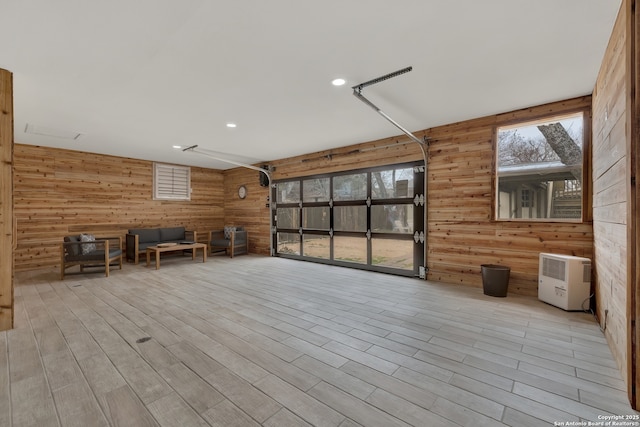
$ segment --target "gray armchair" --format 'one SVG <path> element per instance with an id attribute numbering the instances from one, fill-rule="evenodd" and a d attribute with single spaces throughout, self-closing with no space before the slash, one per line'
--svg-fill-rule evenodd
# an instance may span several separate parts
<path id="1" fill-rule="evenodd" d="M 248 253 L 248 238 L 247 231 L 242 227 L 225 226 L 224 230 L 210 231 L 208 237 L 210 252 L 211 253 L 224 250 L 231 258 L 235 255 Z"/>
<path id="2" fill-rule="evenodd" d="M 116 237 L 110 237 L 96 238 L 92 235 L 86 234 L 66 236 L 61 244 L 61 254 L 60 277 L 61 281 L 65 276 L 65 270 L 70 267 L 80 265 L 80 272 L 84 272 L 85 267 L 104 267 L 105 271 L 105 276 L 109 278 L 110 266 L 118 266 L 122 270 L 122 239 L 120 236 Z"/>

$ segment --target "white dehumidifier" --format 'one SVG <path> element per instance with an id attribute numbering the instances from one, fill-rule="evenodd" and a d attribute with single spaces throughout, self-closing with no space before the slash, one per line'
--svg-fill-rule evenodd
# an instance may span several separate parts
<path id="1" fill-rule="evenodd" d="M 542 301 L 568 311 L 585 311 L 590 309 L 591 270 L 591 260 L 587 258 L 546 253 L 540 253 L 539 257 L 538 298 Z"/>

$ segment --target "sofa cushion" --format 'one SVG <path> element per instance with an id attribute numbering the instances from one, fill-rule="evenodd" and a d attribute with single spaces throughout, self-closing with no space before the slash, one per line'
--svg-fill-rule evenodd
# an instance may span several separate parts
<path id="1" fill-rule="evenodd" d="M 231 243 L 230 240 L 226 239 L 213 239 L 210 243 L 212 248 L 229 248 Z"/>
<path id="2" fill-rule="evenodd" d="M 104 250 L 97 250 L 85 255 L 75 255 L 71 256 L 71 255 L 67 257 L 66 261 L 104 261 L 105 257 L 105 253 Z M 114 249 L 109 251 L 109 257 L 110 259 L 117 256 L 122 254 L 122 249 Z"/>
<path id="3" fill-rule="evenodd" d="M 155 246 L 159 244 L 161 242 L 146 242 L 142 243 L 139 243 L 138 247 L 138 251 L 140 252 L 144 252 L 149 247 Z"/>
<path id="4" fill-rule="evenodd" d="M 96 251 L 96 244 L 94 243 L 85 243 L 79 246 L 81 246 L 81 253 L 82 255 L 86 255 Z M 80 237 L 80 241 L 85 242 L 95 242 L 95 236 L 91 234 L 81 234 Z"/>
<path id="5" fill-rule="evenodd" d="M 180 241 L 185 240 L 185 227 L 172 227 L 170 228 L 160 228 L 160 241 L 164 242 L 171 241 Z"/>
<path id="6" fill-rule="evenodd" d="M 139 236 L 139 243 L 157 242 L 161 242 L 160 235 L 160 229 L 130 229 L 128 234 L 135 234 Z"/>
<path id="7" fill-rule="evenodd" d="M 247 232 L 243 230 L 236 230 L 235 241 L 236 244 L 238 244 L 246 242 L 247 238 Z"/>
<path id="8" fill-rule="evenodd" d="M 78 244 L 73 244 L 71 245 L 66 245 L 66 249 L 69 256 L 75 256 L 79 255 L 80 251 L 80 245 Z M 64 242 L 79 242 L 80 240 L 80 236 L 78 235 L 74 235 L 70 236 L 65 236 L 64 238 Z"/>

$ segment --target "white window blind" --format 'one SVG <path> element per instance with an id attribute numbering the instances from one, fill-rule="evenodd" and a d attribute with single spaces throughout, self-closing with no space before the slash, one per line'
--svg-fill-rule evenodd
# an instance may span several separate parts
<path id="1" fill-rule="evenodd" d="M 154 163 L 154 200 L 190 200 L 190 168 L 185 166 L 169 165 L 168 164 Z"/>

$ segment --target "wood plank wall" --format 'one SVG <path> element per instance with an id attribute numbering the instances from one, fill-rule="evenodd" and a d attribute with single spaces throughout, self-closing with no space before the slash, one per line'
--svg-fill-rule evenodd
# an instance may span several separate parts
<path id="1" fill-rule="evenodd" d="M 249 242 L 248 249 L 249 253 L 269 254 L 269 207 L 267 207 L 269 194 L 269 188 L 260 186 L 260 172 L 245 168 L 235 168 L 224 172 L 225 185 L 224 200 L 224 211 L 225 225 L 245 227 L 248 233 Z M 240 199 L 238 195 L 238 189 L 243 184 L 247 189 L 246 199 Z"/>
<path id="2" fill-rule="evenodd" d="M 191 182 L 192 192 L 190 201 L 152 201 L 153 162 L 149 161 L 20 144 L 15 144 L 14 195 L 18 242 L 15 257 L 16 271 L 29 270 L 59 264 L 59 245 L 65 235 L 83 232 L 104 236 L 124 236 L 129 228 L 181 226 L 198 232 L 200 241 L 206 241 L 206 234 L 209 230 L 222 228 L 224 221 L 224 176 L 219 170 L 191 167 Z"/>
<path id="3" fill-rule="evenodd" d="M 426 135 L 430 138 L 428 180 L 428 278 L 448 283 L 481 286 L 480 264 L 497 263 L 511 266 L 510 292 L 537 296 L 538 257 L 541 251 L 589 257 L 593 256 L 592 227 L 590 220 L 582 223 L 536 222 L 497 222 L 492 220 L 493 138 L 495 126 L 521 120 L 528 120 L 548 114 L 560 114 L 571 111 L 590 109 L 591 96 L 574 99 L 414 132 L 420 138 Z M 421 160 L 422 155 L 417 144 L 400 136 L 291 158 L 265 162 L 276 168 L 273 174 L 275 180 Z M 269 241 L 267 211 L 262 207 L 268 192 L 258 186 L 258 173 L 243 168 L 224 172 L 232 189 L 227 188 L 227 222 L 240 217 L 245 223 L 252 224 L 251 247 L 266 255 Z M 230 201 L 239 183 L 249 184 L 249 194 L 258 193 L 257 201 Z"/>
<path id="4" fill-rule="evenodd" d="M 13 137 L 13 84 L 12 73 L 0 68 L 0 331 L 11 329 L 13 325 L 13 284 L 14 274 L 13 249 L 15 241 L 13 213 L 13 190 L 12 175 L 14 142 Z"/>
<path id="5" fill-rule="evenodd" d="M 588 96 L 432 129 L 427 133 L 433 141 L 430 148 L 428 224 L 429 279 L 447 282 L 481 286 L 480 265 L 486 263 L 506 265 L 511 268 L 509 292 L 537 296 L 539 253 L 544 252 L 592 257 L 592 226 L 588 220 L 581 223 L 525 221 L 492 221 L 494 166 L 493 138 L 496 126 L 538 118 L 550 114 L 559 114 L 589 108 L 592 99 Z M 588 209 L 584 217 L 591 218 Z"/>
<path id="6" fill-rule="evenodd" d="M 629 344 L 627 336 L 627 296 L 629 257 L 627 249 L 628 223 L 629 161 L 628 150 L 630 145 L 627 135 L 627 79 L 628 75 L 627 62 L 627 9 L 624 1 L 606 51 L 593 94 L 593 169 L 592 173 L 593 185 L 594 247 L 597 311 L 601 325 L 606 325 L 605 335 L 624 379 L 628 382 L 627 355 L 627 348 Z"/>

